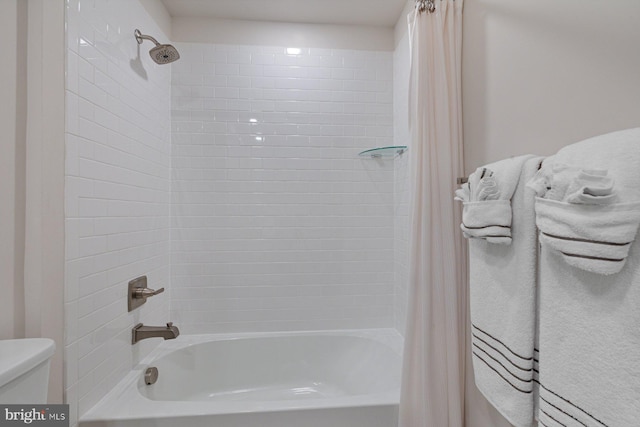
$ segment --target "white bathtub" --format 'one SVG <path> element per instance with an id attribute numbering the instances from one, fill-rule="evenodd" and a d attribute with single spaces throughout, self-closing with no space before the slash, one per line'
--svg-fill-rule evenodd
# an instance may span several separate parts
<path id="1" fill-rule="evenodd" d="M 395 427 L 399 397 L 402 339 L 396 331 L 391 329 L 219 335 L 184 335 L 162 344 L 79 421 L 81 427 L 357 427 Z M 144 383 L 144 371 L 152 365 L 158 368 L 159 376 L 156 384 L 148 386 Z"/>

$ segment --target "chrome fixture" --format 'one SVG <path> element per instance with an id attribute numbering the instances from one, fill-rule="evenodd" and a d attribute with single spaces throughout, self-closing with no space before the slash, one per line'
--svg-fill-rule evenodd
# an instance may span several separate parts
<path id="1" fill-rule="evenodd" d="M 129 312 L 144 304 L 149 297 L 162 293 L 166 289 L 162 288 L 156 290 L 147 288 L 147 276 L 142 276 L 130 281 L 128 285 L 128 310 Z"/>
<path id="2" fill-rule="evenodd" d="M 155 367 L 150 367 L 145 370 L 145 372 L 144 377 L 146 386 L 147 385 L 151 385 L 156 383 L 158 378 L 158 369 Z"/>
<path id="3" fill-rule="evenodd" d="M 137 299 L 145 299 L 151 296 L 154 296 L 163 292 L 164 292 L 164 288 L 161 288 L 157 290 L 155 290 L 147 288 L 135 288 L 133 292 L 133 297 Z"/>
<path id="4" fill-rule="evenodd" d="M 435 4 L 435 0 L 416 0 L 416 8 L 417 8 L 419 12 L 427 12 L 432 13 L 434 12 L 436 8 Z"/>
<path id="5" fill-rule="evenodd" d="M 144 339 L 156 337 L 160 337 L 165 340 L 170 339 L 174 339 L 178 337 L 180 332 L 178 328 L 175 325 L 174 327 L 172 322 L 168 322 L 165 327 L 161 326 L 145 326 L 141 323 L 137 324 L 132 330 L 132 344 L 135 344 L 140 341 Z"/>
<path id="6" fill-rule="evenodd" d="M 158 64 L 167 64 L 175 61 L 179 59 L 180 55 L 175 47 L 169 44 L 160 44 L 156 39 L 152 37 L 147 35 L 143 35 L 137 28 L 134 32 L 135 37 L 138 43 L 138 44 L 142 44 L 144 40 L 149 40 L 153 42 L 156 46 L 150 50 L 149 54 L 154 61 Z"/>

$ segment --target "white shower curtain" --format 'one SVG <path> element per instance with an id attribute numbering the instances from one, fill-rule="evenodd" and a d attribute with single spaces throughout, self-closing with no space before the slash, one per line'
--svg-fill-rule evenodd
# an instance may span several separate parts
<path id="1" fill-rule="evenodd" d="M 454 205 L 453 197 L 457 178 L 463 174 L 461 98 L 462 0 L 436 0 L 434 12 L 424 11 L 410 14 L 411 65 L 409 107 L 411 138 L 411 204 L 409 302 L 406 332 L 400 410 L 400 427 L 461 427 L 464 423 L 465 370 L 465 338 L 467 321 L 466 272 L 466 251 L 459 228 L 460 220 L 459 207 Z"/>

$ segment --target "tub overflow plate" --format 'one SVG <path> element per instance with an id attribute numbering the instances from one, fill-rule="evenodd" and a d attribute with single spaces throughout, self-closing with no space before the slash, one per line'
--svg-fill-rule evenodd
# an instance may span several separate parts
<path id="1" fill-rule="evenodd" d="M 150 367 L 146 369 L 145 374 L 144 376 L 146 385 L 151 385 L 155 383 L 157 383 L 156 382 L 158 378 L 158 369 L 155 367 Z"/>

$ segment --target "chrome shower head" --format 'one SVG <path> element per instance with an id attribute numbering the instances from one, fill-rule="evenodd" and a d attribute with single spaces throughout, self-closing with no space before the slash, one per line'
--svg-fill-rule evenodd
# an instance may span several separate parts
<path id="1" fill-rule="evenodd" d="M 167 64 L 175 61 L 179 59 L 180 55 L 175 47 L 169 44 L 161 44 L 154 38 L 150 36 L 141 34 L 141 33 L 137 28 L 134 32 L 138 44 L 142 44 L 145 39 L 153 42 L 156 46 L 150 50 L 149 54 L 154 61 L 158 64 Z"/>
<path id="2" fill-rule="evenodd" d="M 175 61 L 179 59 L 180 55 L 175 47 L 169 44 L 160 44 L 155 47 L 151 49 L 149 53 L 151 57 L 156 63 L 161 64 L 167 64 Z"/>

